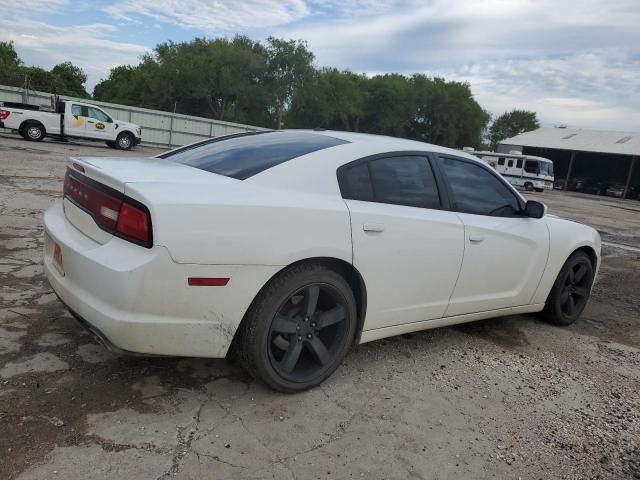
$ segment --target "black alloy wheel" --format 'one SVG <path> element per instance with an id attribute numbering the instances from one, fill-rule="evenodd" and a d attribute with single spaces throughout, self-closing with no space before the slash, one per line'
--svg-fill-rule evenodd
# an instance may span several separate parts
<path id="1" fill-rule="evenodd" d="M 594 270 L 591 260 L 585 252 L 575 252 L 567 261 L 560 272 L 546 302 L 544 314 L 549 321 L 558 325 L 569 325 L 577 320 L 585 308 L 589 298 L 594 278 Z"/>
<path id="2" fill-rule="evenodd" d="M 284 392 L 296 392 L 305 390 L 321 383 L 337 369 L 353 343 L 357 324 L 357 306 L 351 286 L 342 273 L 322 264 L 304 263 L 289 267 L 274 277 L 260 292 L 245 315 L 232 344 L 229 355 L 245 367 L 251 375 L 263 381 L 272 388 Z"/>
<path id="3" fill-rule="evenodd" d="M 283 379 L 295 382 L 304 382 L 321 374 L 341 349 L 347 324 L 347 308 L 341 294 L 332 286 L 325 284 L 312 284 L 305 287 L 287 299 L 278 311 L 272 322 L 269 337 L 269 358 L 273 367 Z"/>

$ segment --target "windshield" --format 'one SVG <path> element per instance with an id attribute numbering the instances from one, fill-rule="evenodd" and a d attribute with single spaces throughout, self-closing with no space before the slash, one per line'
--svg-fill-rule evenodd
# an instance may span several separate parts
<path id="1" fill-rule="evenodd" d="M 210 172 L 243 180 L 270 168 L 295 158 L 320 150 L 349 142 L 329 136 L 304 132 L 286 131 L 268 131 L 227 137 L 195 145 L 186 149 L 168 154 L 166 158 L 172 161 Z"/>
<path id="2" fill-rule="evenodd" d="M 552 176 L 554 175 L 553 170 L 553 163 L 541 162 L 542 161 L 538 162 L 539 168 L 539 174 L 541 175 L 548 176 Z"/>
<path id="3" fill-rule="evenodd" d="M 553 163 L 549 162 L 538 161 L 538 160 L 527 159 L 524 168 L 525 172 L 532 174 L 543 176 L 553 176 Z"/>

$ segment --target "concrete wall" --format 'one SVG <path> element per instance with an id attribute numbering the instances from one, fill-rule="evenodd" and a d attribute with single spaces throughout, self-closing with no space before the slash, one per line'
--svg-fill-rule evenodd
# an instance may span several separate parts
<path id="1" fill-rule="evenodd" d="M 142 143 L 155 146 L 170 147 L 179 146 L 207 138 L 242 132 L 267 130 L 260 127 L 216 120 L 161 111 L 70 97 L 63 97 L 65 99 L 87 102 L 99 106 L 115 119 L 136 123 L 142 127 Z M 51 105 L 52 94 L 46 92 L 32 91 L 25 93 L 25 89 L 21 88 L 0 85 L 0 102 L 6 101 L 27 103 L 37 105 Z"/>

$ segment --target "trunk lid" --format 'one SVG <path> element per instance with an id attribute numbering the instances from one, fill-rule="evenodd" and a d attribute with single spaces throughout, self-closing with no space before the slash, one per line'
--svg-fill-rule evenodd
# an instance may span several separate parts
<path id="1" fill-rule="evenodd" d="M 128 184 L 144 185 L 157 184 L 154 186 L 171 195 L 168 190 L 176 194 L 176 190 L 190 189 L 196 186 L 204 186 L 207 191 L 213 191 L 208 187 L 220 187 L 225 184 L 241 182 L 232 178 L 211 173 L 163 159 L 142 157 L 123 157 L 119 158 L 109 157 L 71 157 L 68 162 L 69 172 L 74 172 L 77 179 L 88 178 L 88 182 L 97 182 L 97 190 L 74 183 L 83 193 L 76 193 L 76 199 L 65 198 L 63 203 L 66 218 L 80 231 L 100 244 L 104 244 L 113 237 L 113 228 L 105 228 L 105 218 L 99 218 L 100 207 L 92 209 L 82 205 L 85 198 L 102 195 L 99 190 L 106 186 L 116 193 L 109 194 L 106 190 L 106 196 L 117 197 L 130 196 L 134 193 L 127 188 Z M 154 205 L 148 204 L 144 199 L 135 194 L 132 199 L 142 203 L 151 214 L 151 224 L 153 229 L 153 217 Z M 114 212 L 110 216 L 114 217 L 118 214 Z"/>
<path id="2" fill-rule="evenodd" d="M 124 193 L 126 183 L 159 183 L 219 185 L 238 181 L 231 178 L 201 170 L 165 159 L 144 157 L 70 157 L 69 166 L 90 178 Z"/>

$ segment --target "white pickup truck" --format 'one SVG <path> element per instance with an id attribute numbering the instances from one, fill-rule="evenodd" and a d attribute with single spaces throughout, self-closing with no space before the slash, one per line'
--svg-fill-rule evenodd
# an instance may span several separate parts
<path id="1" fill-rule="evenodd" d="M 109 147 L 127 150 L 141 142 L 141 127 L 131 123 L 113 119 L 100 108 L 94 105 L 73 101 L 58 100 L 55 109 L 48 109 L 31 105 L 7 102 L 0 106 L 0 127 L 17 131 L 24 139 L 31 141 L 41 141 L 47 136 L 62 138 L 70 137 L 97 140 L 104 140 Z"/>

